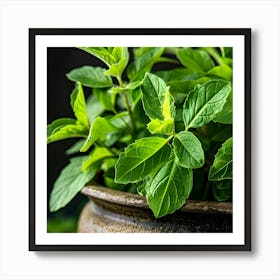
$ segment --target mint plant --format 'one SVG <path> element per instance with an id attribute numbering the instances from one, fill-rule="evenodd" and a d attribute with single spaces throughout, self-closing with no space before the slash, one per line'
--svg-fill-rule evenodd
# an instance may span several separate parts
<path id="1" fill-rule="evenodd" d="M 94 182 L 115 189 L 138 193 L 146 197 L 149 206 L 157 218 L 172 213 L 181 208 L 187 199 L 227 201 L 231 200 L 232 190 L 232 56 L 232 48 L 225 47 L 215 48 L 174 48 L 152 47 L 131 48 L 121 47 L 83 47 L 79 49 L 99 58 L 104 64 L 104 68 L 87 65 L 74 69 L 65 75 L 76 84 L 70 96 L 70 102 L 75 118 L 60 118 L 47 126 L 47 143 L 74 137 L 77 141 L 66 153 L 71 157 L 70 162 L 62 171 L 54 185 L 50 199 L 50 211 L 55 211 L 65 206 L 87 183 Z M 84 92 L 85 87 L 93 89 L 91 95 L 86 99 Z M 169 68 L 162 70 L 156 70 L 158 65 Z"/>

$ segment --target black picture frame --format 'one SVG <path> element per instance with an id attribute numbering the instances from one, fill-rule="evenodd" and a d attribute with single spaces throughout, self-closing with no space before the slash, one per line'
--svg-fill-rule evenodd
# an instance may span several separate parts
<path id="1" fill-rule="evenodd" d="M 247 28 L 223 28 L 207 29 L 203 28 L 187 29 L 85 29 L 73 29 L 31 28 L 29 31 L 29 250 L 32 251 L 250 251 L 251 249 L 251 29 Z M 203 245 L 199 244 L 193 245 L 172 245 L 168 244 L 164 245 L 141 245 L 137 244 L 129 245 L 94 245 L 90 244 L 86 245 L 71 244 L 67 245 L 57 244 L 48 245 L 36 244 L 36 238 L 35 221 L 36 216 L 35 199 L 35 178 L 36 170 L 35 151 L 36 143 L 35 134 L 36 120 L 35 116 L 36 108 L 35 76 L 36 72 L 35 66 L 36 48 L 36 36 L 43 36 L 45 35 L 120 35 L 217 35 L 221 36 L 226 35 L 237 35 L 244 36 L 244 62 L 245 120 L 245 129 L 244 133 L 245 137 L 244 145 L 245 149 L 244 159 L 245 163 L 245 175 L 244 182 L 245 186 L 244 203 L 245 214 L 244 218 L 245 224 L 244 241 L 244 245 Z"/>

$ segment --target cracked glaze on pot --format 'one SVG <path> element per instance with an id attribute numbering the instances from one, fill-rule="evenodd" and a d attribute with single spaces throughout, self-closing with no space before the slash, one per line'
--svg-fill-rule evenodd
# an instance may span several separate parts
<path id="1" fill-rule="evenodd" d="M 82 193 L 87 196 L 90 200 L 86 205 L 83 210 L 80 217 L 78 227 L 78 232 L 142 232 L 144 233 L 159 232 L 232 232 L 232 202 L 189 201 L 178 211 L 173 214 L 156 219 L 149 208 L 145 197 L 135 194 L 128 193 L 98 186 L 87 186 L 82 189 Z"/>

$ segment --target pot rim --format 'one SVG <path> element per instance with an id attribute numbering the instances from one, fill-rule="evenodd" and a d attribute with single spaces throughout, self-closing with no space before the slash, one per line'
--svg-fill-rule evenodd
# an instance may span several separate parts
<path id="1" fill-rule="evenodd" d="M 86 185 L 80 192 L 85 195 L 90 199 L 97 199 L 111 203 L 131 207 L 136 207 L 140 208 L 149 209 L 147 201 L 145 197 L 138 194 L 135 194 L 112 189 L 106 187 L 94 185 Z M 207 201 L 187 200 L 186 202 L 180 210 L 180 211 L 194 213 L 209 213 L 232 214 L 232 202 L 221 202 Z"/>

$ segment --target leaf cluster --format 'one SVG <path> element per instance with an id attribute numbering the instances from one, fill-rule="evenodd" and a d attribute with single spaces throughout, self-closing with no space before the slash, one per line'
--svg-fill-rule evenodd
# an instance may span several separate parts
<path id="1" fill-rule="evenodd" d="M 156 218 L 172 213 L 181 208 L 187 199 L 195 199 L 224 201 L 231 200 L 232 190 L 232 66 L 232 48 L 226 47 L 193 48 L 189 47 L 172 48 L 152 47 L 131 48 L 123 47 L 81 47 L 80 49 L 98 58 L 105 64 L 106 68 L 87 65 L 72 70 L 65 76 L 76 84 L 70 96 L 70 102 L 75 118 L 60 118 L 47 126 L 47 143 L 70 138 L 77 138 L 77 142 L 66 152 L 71 158 L 69 165 L 63 169 L 52 190 L 50 201 L 50 210 L 55 211 L 66 205 L 88 182 L 93 180 L 110 188 L 126 191 L 133 191 L 145 196 Z M 84 92 L 85 87 L 91 89 L 92 94 L 86 99 Z"/>

